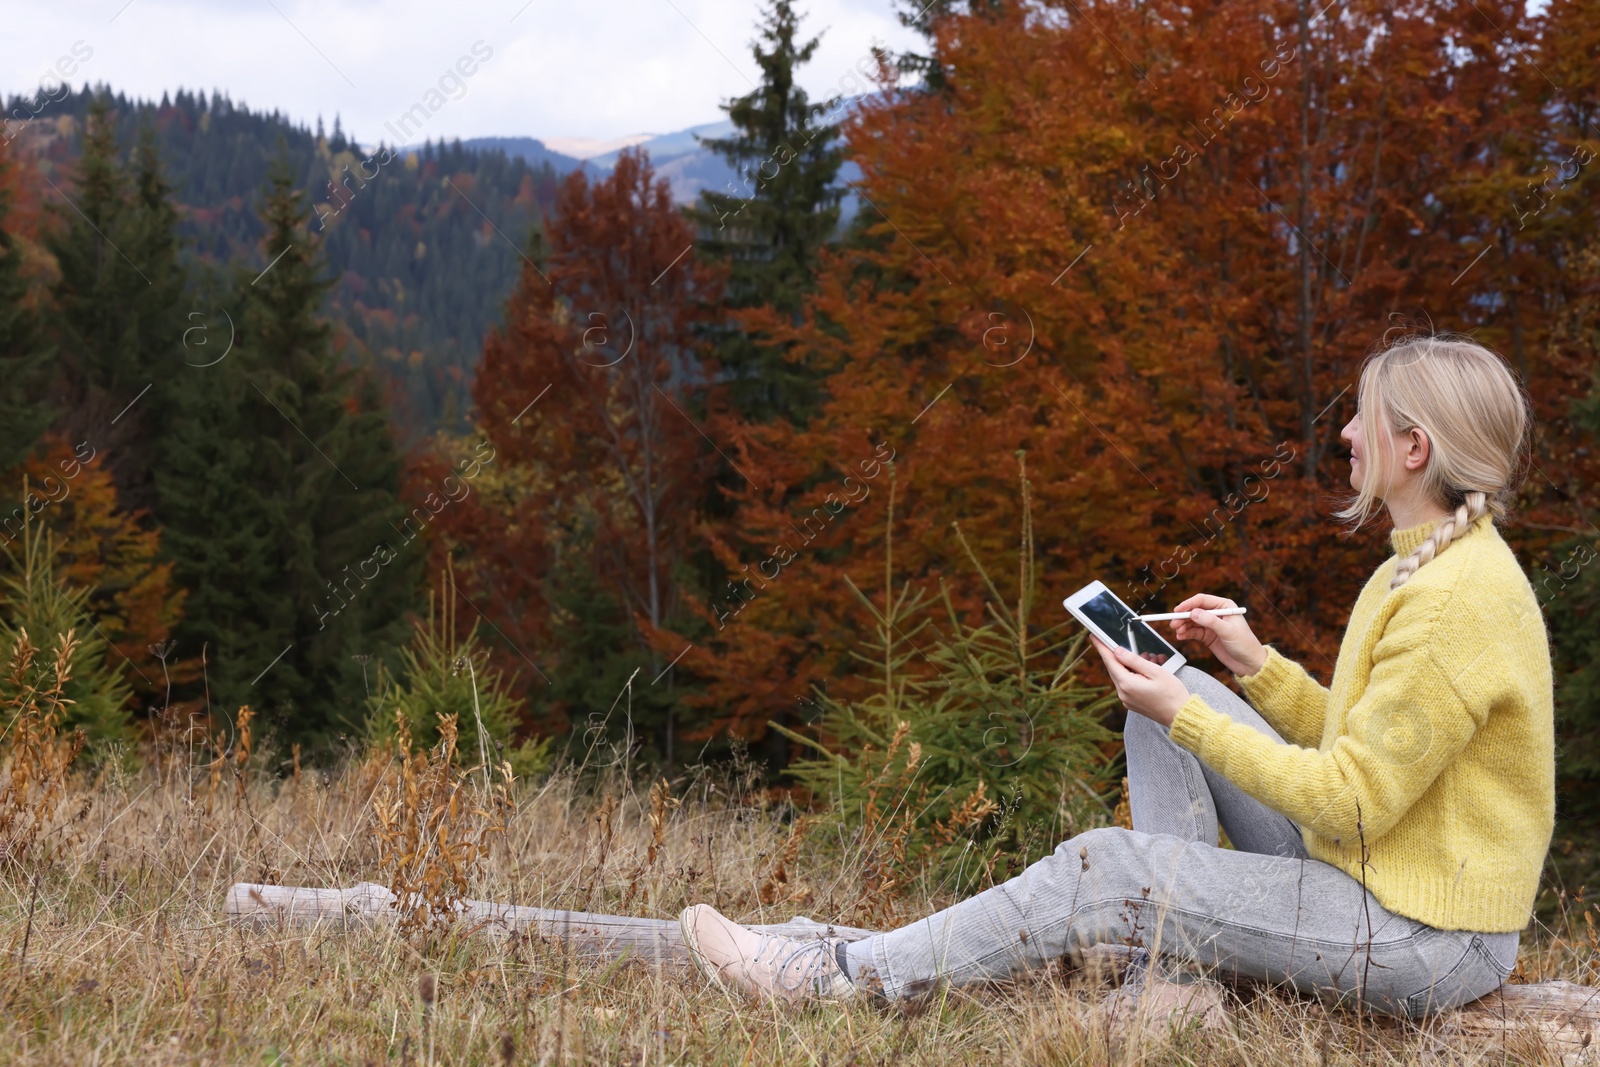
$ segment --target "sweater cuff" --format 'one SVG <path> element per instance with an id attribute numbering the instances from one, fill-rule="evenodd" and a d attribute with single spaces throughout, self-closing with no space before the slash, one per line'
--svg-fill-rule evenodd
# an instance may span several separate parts
<path id="1" fill-rule="evenodd" d="M 1251 703 L 1259 707 L 1264 703 L 1272 703 L 1279 694 L 1296 680 L 1296 666 L 1276 651 L 1273 646 L 1267 645 L 1266 650 L 1267 655 L 1262 667 L 1252 675 L 1235 675 L 1251 699 Z"/>
<path id="2" fill-rule="evenodd" d="M 1202 698 L 1191 694 L 1180 708 L 1169 729 L 1171 739 L 1182 747 L 1198 756 L 1204 736 L 1215 728 L 1219 719 L 1225 723 L 1233 721 L 1211 708 Z"/>

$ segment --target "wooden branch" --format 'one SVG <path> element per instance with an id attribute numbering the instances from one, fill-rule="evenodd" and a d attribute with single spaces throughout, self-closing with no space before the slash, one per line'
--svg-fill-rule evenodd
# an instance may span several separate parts
<path id="1" fill-rule="evenodd" d="M 1590 1047 L 1600 1040 L 1600 990 L 1561 980 L 1529 985 L 1510 985 L 1459 1009 L 1443 1012 L 1426 1024 L 1435 1035 L 1502 1044 L 1514 1041 L 1521 1050 L 1531 1041 L 1576 1063 L 1600 1051 Z M 461 907 L 460 920 L 470 929 L 521 933 L 568 945 L 575 954 L 597 960 L 625 959 L 642 963 L 686 966 L 690 963 L 676 919 L 653 919 L 468 901 Z M 357 927 L 395 922 L 394 895 L 384 886 L 364 882 L 347 889 L 302 888 L 243 883 L 230 887 L 224 913 L 236 922 L 299 927 L 342 925 Z M 852 941 L 869 936 L 875 931 L 818 923 L 803 916 L 784 923 L 749 927 L 753 930 L 799 938 L 837 937 Z"/>
<path id="2" fill-rule="evenodd" d="M 1595 1062 L 1596 1049 L 1592 1047 L 1600 1037 L 1600 989 L 1557 980 L 1533 984 L 1503 986 L 1500 990 L 1453 1011 L 1438 1015 L 1438 1031 L 1498 1044 L 1516 1042 L 1518 1052 L 1527 1051 L 1525 1047 L 1532 1040 L 1543 1047 L 1535 1051 L 1560 1055 L 1565 1063 Z"/>
<path id="3" fill-rule="evenodd" d="M 460 911 L 460 921 L 469 928 L 526 934 L 567 944 L 575 954 L 603 960 L 621 958 L 653 964 L 690 965 L 677 920 L 608 915 L 466 900 Z M 384 886 L 366 882 L 347 889 L 302 888 L 240 883 L 230 888 L 223 911 L 233 921 L 301 927 L 336 925 L 359 926 L 397 921 L 393 894 Z M 784 923 L 749 927 L 753 930 L 804 939 L 834 937 L 855 940 L 871 935 L 874 931 L 818 923 L 803 916 Z"/>

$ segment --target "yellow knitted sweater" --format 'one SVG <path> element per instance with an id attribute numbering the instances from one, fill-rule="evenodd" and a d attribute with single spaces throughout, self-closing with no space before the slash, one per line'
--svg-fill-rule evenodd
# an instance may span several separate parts
<path id="1" fill-rule="evenodd" d="M 1432 523 L 1391 534 L 1395 552 L 1368 581 L 1351 613 L 1329 689 L 1271 649 L 1260 672 L 1240 679 L 1251 701 L 1288 744 L 1281 744 L 1189 697 L 1171 726 L 1171 737 L 1248 793 L 1300 825 L 1308 853 L 1364 882 L 1384 908 L 1437 928 L 1489 932 L 1520 931 L 1528 922 L 1553 828 L 1554 764 L 1552 675 L 1545 627 L 1535 593 L 1487 514 L 1395 591 L 1388 588 L 1397 563 L 1432 533 Z"/>

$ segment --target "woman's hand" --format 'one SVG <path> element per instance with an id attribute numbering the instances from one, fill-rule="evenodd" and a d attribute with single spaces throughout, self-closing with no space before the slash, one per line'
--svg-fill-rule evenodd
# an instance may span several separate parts
<path id="1" fill-rule="evenodd" d="M 1253 675 L 1261 669 L 1266 659 L 1266 649 L 1256 637 L 1242 615 L 1218 616 L 1212 613 L 1213 609 L 1237 607 L 1232 600 L 1208 594 L 1198 594 L 1183 601 L 1173 610 L 1193 612 L 1190 620 L 1175 620 L 1172 624 L 1175 635 L 1179 640 L 1196 640 L 1202 642 L 1235 675 Z"/>
<path id="2" fill-rule="evenodd" d="M 1143 715 L 1164 726 L 1169 726 L 1190 695 L 1182 682 L 1156 662 L 1119 647 L 1109 646 L 1091 633 L 1090 639 L 1102 657 L 1120 700 L 1128 709 Z"/>

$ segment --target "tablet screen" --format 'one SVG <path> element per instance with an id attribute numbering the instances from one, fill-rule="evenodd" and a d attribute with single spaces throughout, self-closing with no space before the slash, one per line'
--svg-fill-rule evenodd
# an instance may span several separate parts
<path id="1" fill-rule="evenodd" d="M 1081 612 L 1119 645 L 1140 654 L 1174 655 L 1178 652 L 1146 623 L 1137 619 L 1135 612 L 1109 592 L 1103 592 L 1078 606 Z"/>

